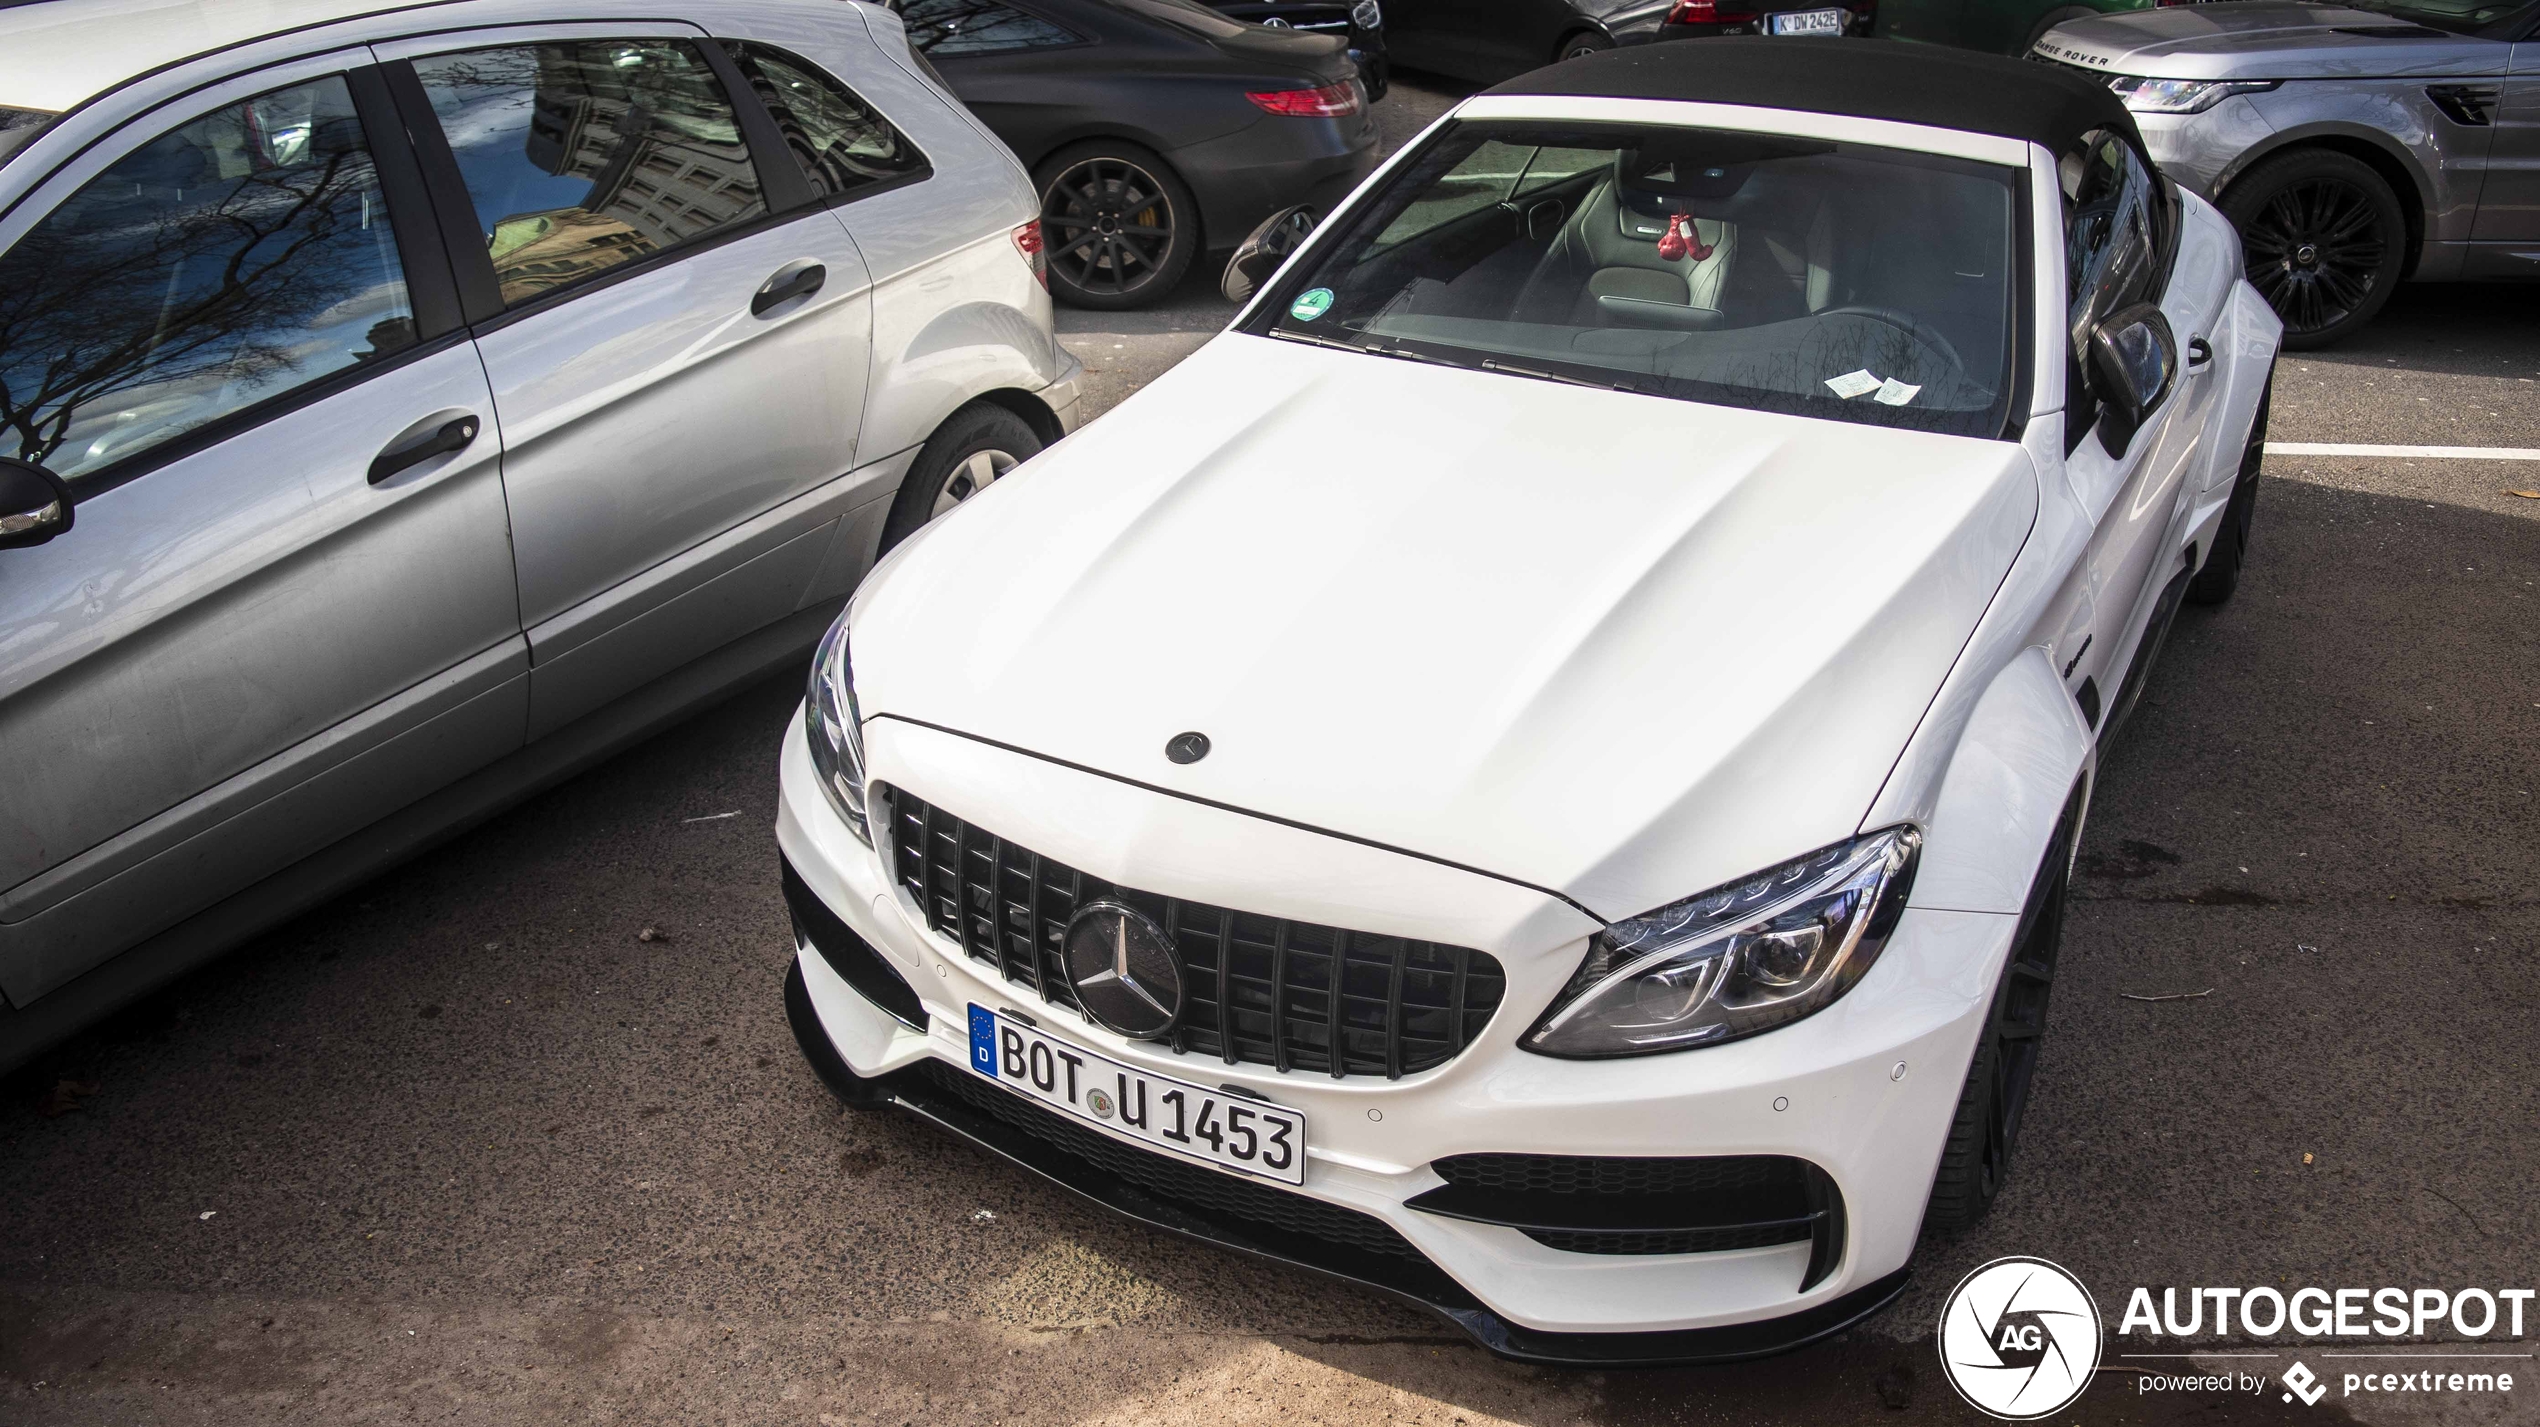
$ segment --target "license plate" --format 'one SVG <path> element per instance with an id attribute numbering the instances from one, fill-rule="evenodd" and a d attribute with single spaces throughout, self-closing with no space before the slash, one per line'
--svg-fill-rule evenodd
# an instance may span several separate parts
<path id="1" fill-rule="evenodd" d="M 1146 1146 L 1201 1162 L 1294 1185 L 1302 1184 L 1306 1125 L 1300 1113 L 1133 1068 L 1055 1038 L 975 1003 L 968 1009 L 972 1069 L 1063 1113 Z"/>
<path id="2" fill-rule="evenodd" d="M 1770 17 L 1771 33 L 1776 36 L 1812 36 L 1823 35 L 1840 36 L 1844 31 L 1849 12 L 1839 7 L 1807 11 L 1775 13 Z"/>

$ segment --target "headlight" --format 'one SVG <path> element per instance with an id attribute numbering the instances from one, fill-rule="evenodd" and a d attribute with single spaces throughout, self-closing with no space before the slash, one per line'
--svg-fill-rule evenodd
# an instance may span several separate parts
<path id="1" fill-rule="evenodd" d="M 2129 110 L 2139 113 L 2186 115 L 2204 112 L 2230 96 L 2274 90 L 2281 81 L 2226 81 L 2148 78 L 2120 75 L 2110 80 L 2110 86 Z"/>
<path id="2" fill-rule="evenodd" d="M 805 729 L 810 755 L 824 794 L 858 838 L 871 847 L 872 841 L 866 808 L 865 765 L 846 634 L 846 620 L 843 614 L 823 638 L 814 659 L 805 703 Z"/>
<path id="3" fill-rule="evenodd" d="M 1918 830 L 1900 826 L 1829 847 L 1730 885 L 1609 926 L 1593 938 L 1588 956 L 1556 1001 L 1520 1043 L 1529 1051 L 1569 1058 L 1603 1058 L 1675 1051 L 1752 1036 L 1817 1012 L 1849 990 L 1877 958 L 1903 909 L 1921 840 Z"/>

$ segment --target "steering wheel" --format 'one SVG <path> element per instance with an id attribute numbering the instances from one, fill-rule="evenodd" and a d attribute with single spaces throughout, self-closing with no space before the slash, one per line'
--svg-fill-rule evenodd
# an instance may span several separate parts
<path id="1" fill-rule="evenodd" d="M 1937 351 L 1945 360 L 1951 372 L 1963 380 L 1968 376 L 1962 361 L 1945 337 L 1906 313 L 1886 307 L 1866 304 L 1851 304 L 1825 309 L 1812 315 L 1819 319 L 1847 315 L 1871 319 L 1899 329 L 1917 341 Z"/>

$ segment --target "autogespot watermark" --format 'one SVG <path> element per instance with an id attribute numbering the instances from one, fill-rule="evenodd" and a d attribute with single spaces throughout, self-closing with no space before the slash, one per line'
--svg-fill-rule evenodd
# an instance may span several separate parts
<path id="1" fill-rule="evenodd" d="M 1963 1279 L 1944 1304 L 1938 1344 L 1947 1379 L 1970 1404 L 1998 1419 L 2025 1420 L 2060 1412 L 2104 1377 L 2116 1379 L 2098 1388 L 2139 1394 L 2182 1393 L 2317 1405 L 2329 1398 L 2404 1396 L 2433 1404 L 2511 1392 L 2534 1371 L 2523 1339 L 2526 1315 L 2540 1289 L 2190 1287 L 2132 1288 L 2111 1342 L 2094 1300 L 2075 1275 L 2046 1260 L 2016 1256 L 1987 1263 Z"/>

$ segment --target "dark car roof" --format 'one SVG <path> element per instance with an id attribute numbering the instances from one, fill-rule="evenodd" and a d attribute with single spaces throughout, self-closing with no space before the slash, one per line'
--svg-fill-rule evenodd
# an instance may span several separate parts
<path id="1" fill-rule="evenodd" d="M 2131 116 L 2106 84 L 2058 66 L 1925 45 L 1872 39 L 1815 40 L 1755 37 L 1668 42 L 1612 50 L 1537 69 L 1485 91 L 1489 95 L 1547 95 L 1697 101 L 1844 115 L 1995 135 L 2036 142 L 2055 155 L 2070 153 L 2091 130 L 2114 129 L 2141 151 L 2141 141 Z"/>

